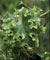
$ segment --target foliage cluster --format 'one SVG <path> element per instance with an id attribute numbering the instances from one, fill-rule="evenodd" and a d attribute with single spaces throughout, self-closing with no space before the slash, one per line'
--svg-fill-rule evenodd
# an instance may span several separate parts
<path id="1" fill-rule="evenodd" d="M 0 0 L 1 3 L 2 1 L 1 6 L 2 8 L 2 4 L 5 5 L 8 10 L 13 11 L 13 13 L 12 14 L 8 12 L 6 13 L 2 19 L 2 24 L 0 30 L 0 60 L 28 60 L 30 56 L 31 58 L 33 54 L 36 53 L 40 53 L 40 54 L 44 59 L 49 60 L 50 58 L 48 57 L 50 54 L 47 49 L 47 48 L 48 47 L 46 44 L 48 41 L 46 39 L 40 38 L 41 33 L 42 34 L 45 34 L 45 28 L 46 30 L 47 31 L 48 28 L 49 30 L 48 26 L 47 29 L 46 28 L 46 26 L 42 25 L 41 21 L 40 14 L 42 10 L 38 7 L 34 6 L 33 8 L 29 8 L 25 6 L 19 6 L 19 4 L 21 0 L 20 1 L 18 0 L 11 0 L 13 1 L 9 0 L 7 0 L 3 1 L 5 0 Z M 13 9 L 17 6 L 18 9 L 15 9 L 15 12 Z M 42 40 L 44 44 L 43 43 L 41 47 L 40 42 L 40 40 L 42 44 Z M 42 1 L 44 2 L 46 0 Z M 43 49 L 43 45 L 44 47 Z M 47 46 L 46 48 L 45 46 Z M 17 1 L 19 2 L 16 2 Z M 18 8 L 19 7 L 21 8 Z M 47 8 L 48 10 L 48 7 Z M 41 51 L 42 50 L 44 51 Z"/>
<path id="2" fill-rule="evenodd" d="M 40 24 L 40 14 L 39 14 L 41 10 L 41 9 L 38 8 L 34 6 L 34 8 L 30 9 L 23 7 L 21 9 L 17 9 L 13 14 L 9 14 L 7 13 L 2 20 L 3 20 L 3 23 L 0 30 L 0 48 L 1 46 L 0 51 L 2 51 L 4 59 L 8 60 L 6 59 L 8 59 L 8 56 L 10 60 L 12 59 L 12 60 L 17 59 L 20 60 L 18 59 L 23 60 L 25 60 L 23 59 L 27 60 L 25 56 L 21 55 L 22 53 L 27 56 L 29 57 L 31 53 L 32 54 L 36 52 L 34 49 L 34 48 L 38 48 L 39 46 L 39 34 L 44 33 L 44 26 Z"/>

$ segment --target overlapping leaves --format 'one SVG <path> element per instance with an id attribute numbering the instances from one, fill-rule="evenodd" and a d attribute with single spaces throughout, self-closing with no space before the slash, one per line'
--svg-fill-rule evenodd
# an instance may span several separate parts
<path id="1" fill-rule="evenodd" d="M 13 58 L 12 56 L 12 60 L 16 58 L 17 59 L 18 57 L 18 60 L 23 60 L 21 59 L 27 60 L 25 56 L 23 56 L 25 57 L 21 56 L 21 52 L 27 56 L 31 57 L 29 53 L 28 53 L 29 51 L 32 55 L 33 54 L 35 50 L 32 48 L 38 48 L 39 46 L 39 34 L 45 32 L 43 31 L 44 27 L 41 25 L 40 20 L 40 11 L 42 10 L 36 7 L 32 8 L 34 9 L 29 9 L 22 7 L 21 9 L 17 9 L 13 14 L 14 15 L 8 14 L 9 15 L 6 14 L 3 19 L 2 29 L 0 31 L 0 41 L 4 41 L 3 42 L 4 47 L 6 43 L 7 47 L 7 50 L 9 50 L 9 53 L 11 54 L 9 54 L 11 58 L 12 55 L 15 56 L 13 55 L 17 56 Z"/>

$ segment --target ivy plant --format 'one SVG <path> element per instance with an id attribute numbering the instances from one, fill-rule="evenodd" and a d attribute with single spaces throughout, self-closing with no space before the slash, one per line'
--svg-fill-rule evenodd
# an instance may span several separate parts
<path id="1" fill-rule="evenodd" d="M 31 9 L 23 7 L 20 9 L 16 9 L 14 13 L 13 14 L 7 13 L 5 15 L 2 19 L 3 22 L 1 26 L 0 33 L 0 50 L 1 54 L 2 54 L 4 55 L 0 56 L 1 58 L 0 59 L 5 60 L 28 60 L 29 57 L 33 57 L 31 56 L 37 51 L 35 49 L 39 48 L 39 36 L 40 34 L 46 32 L 44 31 L 44 27 L 45 26 L 41 25 L 41 21 L 40 16 L 41 9 L 35 6 Z"/>

